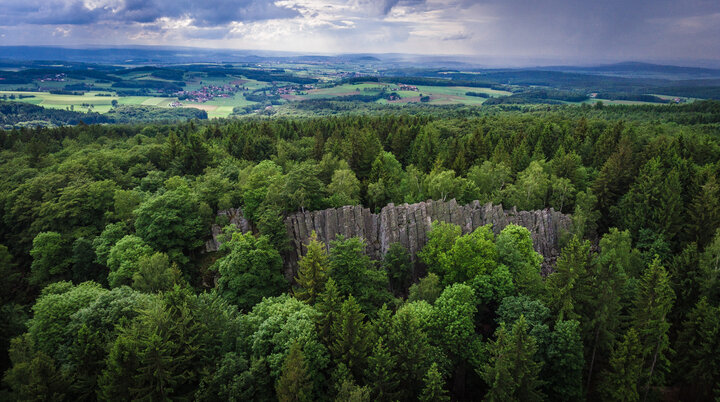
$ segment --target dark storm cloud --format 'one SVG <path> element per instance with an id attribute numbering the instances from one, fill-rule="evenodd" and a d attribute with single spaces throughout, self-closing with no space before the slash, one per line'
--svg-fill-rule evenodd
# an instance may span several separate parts
<path id="1" fill-rule="evenodd" d="M 58 24 L 79 25 L 108 22 L 133 23 L 150 23 L 162 18 L 192 18 L 195 26 L 207 27 L 222 25 L 235 21 L 243 22 L 294 17 L 298 15 L 297 11 L 275 5 L 273 0 L 216 0 L 208 1 L 186 0 L 108 0 L 104 1 L 72 0 L 4 0 L 0 16 L 4 16 L 2 25 L 35 24 Z"/>

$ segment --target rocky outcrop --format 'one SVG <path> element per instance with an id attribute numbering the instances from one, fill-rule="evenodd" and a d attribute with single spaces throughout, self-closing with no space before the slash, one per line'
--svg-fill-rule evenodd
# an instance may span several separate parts
<path id="1" fill-rule="evenodd" d="M 481 204 L 477 201 L 466 205 L 458 205 L 455 200 L 448 201 L 428 201 L 414 204 L 388 205 L 378 214 L 360 206 L 346 206 L 341 208 L 301 212 L 290 215 L 284 220 L 290 241 L 290 251 L 284 256 L 289 277 L 296 270 L 298 258 L 305 252 L 304 247 L 314 229 L 319 239 L 329 246 L 339 233 L 346 237 L 359 236 L 365 240 L 367 253 L 371 258 L 380 260 L 393 242 L 399 242 L 407 249 L 414 262 L 417 253 L 425 245 L 432 222 L 436 220 L 455 224 L 461 226 L 464 235 L 485 224 L 492 224 L 495 235 L 509 224 L 516 224 L 528 228 L 531 233 L 535 250 L 544 256 L 547 262 L 553 261 L 559 251 L 559 237 L 562 230 L 569 229 L 571 221 L 570 216 L 550 209 L 530 211 L 503 210 L 502 205 Z M 245 232 L 250 230 L 250 226 L 239 209 L 219 212 L 228 216 L 231 222 Z M 219 244 L 216 236 L 220 233 L 220 226 L 213 226 L 213 239 L 206 244 L 208 251 L 217 250 Z"/>
<path id="2" fill-rule="evenodd" d="M 213 252 L 219 250 L 220 246 L 220 236 L 222 233 L 223 226 L 232 225 L 239 229 L 244 233 L 251 231 L 251 226 L 249 221 L 244 216 L 240 208 L 229 208 L 231 209 L 218 211 L 218 216 L 221 220 L 225 219 L 228 222 L 222 226 L 215 223 L 211 228 L 212 238 L 206 242 L 205 247 L 206 252 Z"/>

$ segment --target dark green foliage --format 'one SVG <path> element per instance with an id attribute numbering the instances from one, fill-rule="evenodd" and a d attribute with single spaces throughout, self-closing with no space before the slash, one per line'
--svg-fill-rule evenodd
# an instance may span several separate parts
<path id="1" fill-rule="evenodd" d="M 634 329 L 630 329 L 625 335 L 622 341 L 614 348 L 610 357 L 609 370 L 602 375 L 603 378 L 600 390 L 603 399 L 609 401 L 616 401 L 635 402 L 639 401 L 639 395 L 638 382 L 640 378 L 642 369 L 642 353 L 637 334 Z"/>
<path id="2" fill-rule="evenodd" d="M 481 375 L 490 388 L 484 400 L 493 401 L 520 400 L 525 401 L 538 401 L 543 400 L 544 396 L 540 389 L 542 383 L 538 377 L 542 365 L 534 361 L 537 346 L 535 338 L 528 334 L 528 324 L 522 314 L 509 331 L 503 324 L 497 331 L 497 340 L 489 346 L 490 361 L 481 368 Z"/>
<path id="3" fill-rule="evenodd" d="M 390 287 L 395 295 L 402 295 L 406 294 L 412 279 L 412 266 L 409 253 L 400 243 L 392 243 L 388 249 L 383 259 L 382 267 L 387 273 L 389 281 Z"/>
<path id="4" fill-rule="evenodd" d="M 343 363 L 348 368 L 355 379 L 360 379 L 367 365 L 367 361 L 371 348 L 369 341 L 370 328 L 365 321 L 365 316 L 361 311 L 360 307 L 353 297 L 349 296 L 343 303 L 336 321 L 333 324 L 331 330 L 331 338 L 335 341 L 329 346 L 330 351 L 337 362 Z"/>

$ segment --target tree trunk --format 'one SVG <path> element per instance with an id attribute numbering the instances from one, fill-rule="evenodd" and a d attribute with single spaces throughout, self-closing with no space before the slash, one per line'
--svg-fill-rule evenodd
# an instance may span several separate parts
<path id="1" fill-rule="evenodd" d="M 589 369 L 586 387 L 586 393 L 588 393 L 590 387 L 592 375 L 594 364 L 596 353 L 598 341 L 600 329 L 600 327 L 598 324 L 595 334 L 595 339 L 594 341 L 593 348 Z"/>

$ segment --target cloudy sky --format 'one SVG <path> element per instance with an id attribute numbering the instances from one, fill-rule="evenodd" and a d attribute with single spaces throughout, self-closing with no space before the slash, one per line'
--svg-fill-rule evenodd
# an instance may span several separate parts
<path id="1" fill-rule="evenodd" d="M 223 48 L 279 50 L 313 53 L 344 53 L 357 52 L 473 55 L 479 59 L 550 60 L 582 63 L 621 60 L 720 60 L 720 1 L 714 0 L 266 0 L 0 0 L 0 43 L 7 45 L 166 45 Z"/>

